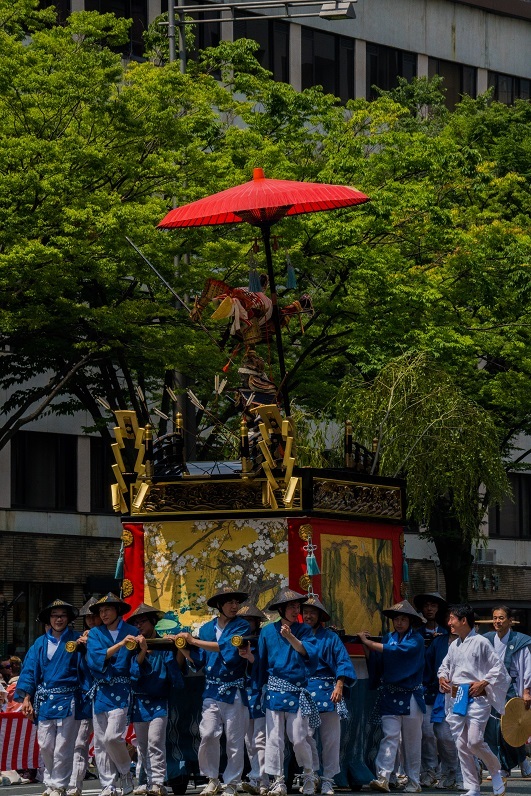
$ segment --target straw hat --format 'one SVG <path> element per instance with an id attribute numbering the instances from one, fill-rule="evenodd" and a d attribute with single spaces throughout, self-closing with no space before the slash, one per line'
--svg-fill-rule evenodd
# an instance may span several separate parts
<path id="1" fill-rule="evenodd" d="M 119 617 L 131 610 L 131 605 L 126 602 L 111 592 L 109 592 L 94 603 L 90 608 L 91 613 L 98 615 L 100 608 L 104 605 L 114 606 L 117 610 Z"/>
<path id="2" fill-rule="evenodd" d="M 96 599 L 93 595 L 82 607 L 79 611 L 79 616 L 82 617 L 93 614 L 92 613 L 89 608 L 97 602 L 97 597 Z"/>
<path id="3" fill-rule="evenodd" d="M 229 600 L 235 599 L 242 603 L 246 601 L 249 595 L 244 592 L 236 590 L 228 586 L 225 586 L 220 589 L 207 600 L 207 605 L 213 608 L 217 608 L 219 602 L 225 602 Z"/>
<path id="4" fill-rule="evenodd" d="M 531 710 L 526 710 L 524 700 L 518 696 L 509 700 L 505 707 L 505 712 L 501 719 L 501 732 L 504 739 L 510 746 L 518 748 L 526 743 L 531 734 Z"/>
<path id="5" fill-rule="evenodd" d="M 417 611 L 421 611 L 423 606 L 425 602 L 436 602 L 439 606 L 439 610 L 447 610 L 449 603 L 444 599 L 440 593 L 435 592 L 433 593 L 427 593 L 419 594 L 414 596 L 413 601 L 415 607 Z"/>
<path id="6" fill-rule="evenodd" d="M 64 608 L 68 615 L 68 621 L 70 622 L 76 619 L 79 613 L 77 608 L 62 600 L 56 599 L 38 613 L 38 621 L 45 624 L 50 624 L 50 618 L 51 610 L 55 608 Z"/>
<path id="7" fill-rule="evenodd" d="M 305 607 L 308 606 L 315 608 L 319 610 L 321 614 L 321 621 L 329 621 L 331 617 L 323 604 L 319 600 L 316 596 L 310 596 L 304 604 Z"/>
<path id="8" fill-rule="evenodd" d="M 278 610 L 278 606 L 294 601 L 305 603 L 308 599 L 308 595 L 301 594 L 292 590 L 292 589 L 286 587 L 280 590 L 275 597 L 270 603 L 267 610 Z"/>
<path id="9" fill-rule="evenodd" d="M 383 615 L 392 619 L 399 615 L 405 615 L 410 617 L 411 625 L 417 627 L 419 627 L 426 623 L 427 620 L 417 612 L 407 600 L 404 600 L 382 611 Z"/>
<path id="10" fill-rule="evenodd" d="M 143 616 L 147 615 L 152 617 L 154 620 L 153 624 L 155 624 L 164 617 L 164 612 L 149 605 L 142 602 L 128 617 L 128 622 L 134 621 L 135 617 Z"/>
<path id="11" fill-rule="evenodd" d="M 249 602 L 245 602 L 240 608 L 237 615 L 246 618 L 255 618 L 259 620 L 259 622 L 268 621 L 268 617 L 256 606 Z"/>

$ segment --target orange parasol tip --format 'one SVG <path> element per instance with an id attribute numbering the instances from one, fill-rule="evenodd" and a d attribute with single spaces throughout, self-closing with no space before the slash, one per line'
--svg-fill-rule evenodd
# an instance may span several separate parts
<path id="1" fill-rule="evenodd" d="M 255 180 L 265 179 L 265 176 L 263 168 L 254 168 L 253 171 L 253 180 L 257 181 Z"/>

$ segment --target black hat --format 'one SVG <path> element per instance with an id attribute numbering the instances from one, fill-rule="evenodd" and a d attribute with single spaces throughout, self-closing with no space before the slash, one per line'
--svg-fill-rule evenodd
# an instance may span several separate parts
<path id="1" fill-rule="evenodd" d="M 269 619 L 258 607 L 253 604 L 249 602 L 245 602 L 240 608 L 237 615 L 246 618 L 255 618 L 259 620 L 259 622 L 266 621 Z"/>
<path id="2" fill-rule="evenodd" d="M 294 601 L 305 603 L 308 599 L 308 595 L 301 594 L 287 587 L 285 587 L 278 592 L 274 599 L 270 603 L 267 610 L 278 610 L 278 606 Z"/>
<path id="3" fill-rule="evenodd" d="M 399 615 L 405 615 L 410 617 L 411 625 L 414 626 L 419 627 L 426 623 L 426 619 L 417 612 L 407 600 L 404 600 L 382 611 L 383 615 L 390 618 L 394 618 Z"/>
<path id="4" fill-rule="evenodd" d="M 241 603 L 245 602 L 248 598 L 248 593 L 236 590 L 228 586 L 224 586 L 207 600 L 207 605 L 213 608 L 217 608 L 219 603 L 223 603 L 233 599 L 237 600 Z"/>
<path id="5" fill-rule="evenodd" d="M 62 608 L 66 609 L 68 616 L 68 621 L 70 622 L 76 619 L 78 615 L 78 609 L 74 607 L 70 604 L 60 599 L 56 599 L 38 613 L 38 621 L 46 624 L 50 624 L 50 616 L 52 608 Z"/>
<path id="6" fill-rule="evenodd" d="M 128 616 L 128 622 L 134 622 L 135 618 L 142 616 L 151 616 L 153 620 L 153 624 L 155 624 L 164 617 L 164 612 L 151 606 L 144 603 L 142 603 Z"/>
<path id="7" fill-rule="evenodd" d="M 444 599 L 440 593 L 435 592 L 433 593 L 425 593 L 414 596 L 413 601 L 415 607 L 420 613 L 425 602 L 435 602 L 439 604 L 439 610 L 446 610 L 448 607 L 448 602 Z"/>
<path id="8" fill-rule="evenodd" d="M 324 605 L 320 602 L 318 598 L 314 595 L 309 597 L 304 604 L 304 606 L 309 606 L 319 610 L 321 614 L 321 621 L 329 621 L 331 617 L 330 616 Z"/>
<path id="9" fill-rule="evenodd" d="M 89 615 L 91 615 L 90 607 L 97 602 L 97 597 L 96 599 L 93 595 L 82 607 L 79 611 L 79 616 L 82 617 Z"/>
<path id="10" fill-rule="evenodd" d="M 116 607 L 119 617 L 131 610 L 131 605 L 126 602 L 111 592 L 97 600 L 90 608 L 91 613 L 95 614 L 99 614 L 99 609 L 104 605 L 110 605 Z"/>

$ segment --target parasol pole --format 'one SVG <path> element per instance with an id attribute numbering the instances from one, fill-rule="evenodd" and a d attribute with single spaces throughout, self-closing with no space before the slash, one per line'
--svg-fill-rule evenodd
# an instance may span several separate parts
<path id="1" fill-rule="evenodd" d="M 272 304 L 272 315 L 277 343 L 277 349 L 281 382 L 280 389 L 286 417 L 290 417 L 290 403 L 288 390 L 286 380 L 286 371 L 281 331 L 280 317 L 277 298 L 276 285 L 273 267 L 270 236 L 271 238 L 271 225 L 268 223 L 261 223 L 260 227 L 264 244 L 269 283 L 270 293 Z"/>

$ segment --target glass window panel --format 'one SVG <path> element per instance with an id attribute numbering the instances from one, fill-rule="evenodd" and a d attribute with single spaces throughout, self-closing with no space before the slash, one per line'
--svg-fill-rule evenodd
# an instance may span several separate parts
<path id="1" fill-rule="evenodd" d="M 476 81 L 477 69 L 473 67 L 453 62 L 440 59 L 429 58 L 428 65 L 428 76 L 440 75 L 444 80 L 443 87 L 445 90 L 445 104 L 450 109 L 454 108 L 464 94 L 476 97 Z"/>
<path id="2" fill-rule="evenodd" d="M 398 84 L 398 77 L 403 77 L 409 80 L 417 74 L 416 54 L 374 44 L 367 44 L 366 55 L 367 87 L 367 98 L 374 99 L 379 95 L 373 86 L 386 91 L 395 88 Z"/>
<path id="3" fill-rule="evenodd" d="M 517 98 L 525 100 L 529 100 L 531 97 L 531 80 L 524 79 L 520 79 L 516 82 L 518 83 L 517 94 Z"/>
<path id="4" fill-rule="evenodd" d="M 36 432 L 18 432 L 12 440 L 12 506 L 18 508 L 60 510 L 77 510 L 77 436 Z"/>
<path id="5" fill-rule="evenodd" d="M 341 36 L 339 46 L 339 96 L 343 102 L 354 98 L 354 40 Z"/>
<path id="6" fill-rule="evenodd" d="M 111 467 L 115 462 L 110 446 L 101 438 L 91 437 L 90 442 L 90 481 L 91 503 L 91 511 L 97 513 L 110 513 L 113 511 L 111 497 L 111 485 L 115 480 Z"/>

